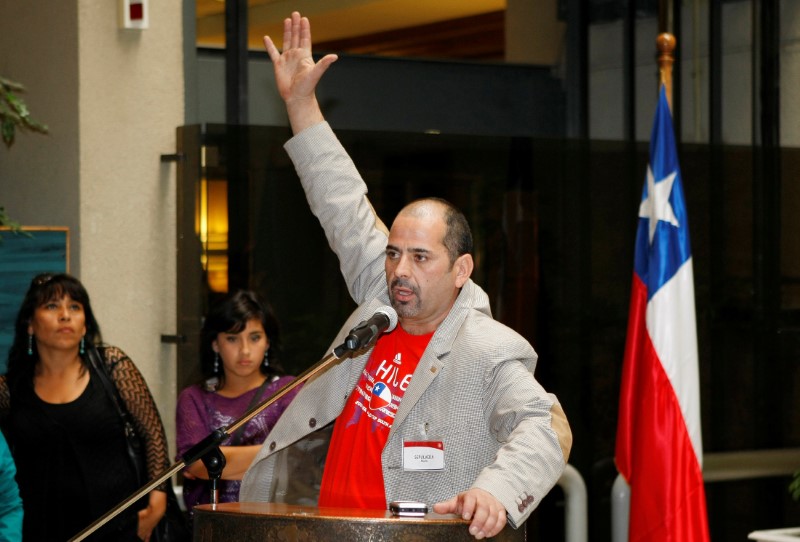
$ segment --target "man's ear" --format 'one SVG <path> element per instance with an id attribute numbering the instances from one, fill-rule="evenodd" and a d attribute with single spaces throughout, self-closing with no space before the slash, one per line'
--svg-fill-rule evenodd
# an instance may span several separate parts
<path id="1" fill-rule="evenodd" d="M 474 268 L 474 262 L 471 254 L 463 254 L 457 258 L 454 264 L 456 272 L 456 287 L 461 288 L 467 281 L 469 279 Z"/>

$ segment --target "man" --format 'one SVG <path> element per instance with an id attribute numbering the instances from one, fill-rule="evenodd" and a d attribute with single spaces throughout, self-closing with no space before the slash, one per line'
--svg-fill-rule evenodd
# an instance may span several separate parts
<path id="1" fill-rule="evenodd" d="M 240 501 L 258 500 L 386 509 L 391 500 L 420 500 L 432 505 L 435 513 L 455 513 L 470 521 L 469 531 L 477 539 L 495 536 L 508 522 L 518 528 L 558 480 L 567 462 L 572 436 L 560 403 L 533 378 L 537 355 L 524 338 L 492 319 L 487 294 L 469 279 L 473 269 L 471 232 L 462 213 L 443 200 L 428 198 L 411 203 L 399 213 L 388 233 L 366 198 L 366 186 L 323 117 L 315 96 L 316 84 L 337 57 L 329 54 L 315 63 L 312 58 L 310 23 L 295 12 L 284 24 L 284 49 L 281 54 L 268 36 L 264 43 L 274 66 L 278 89 L 286 104 L 294 136 L 286 145 L 312 208 L 337 255 L 351 295 L 359 305 L 333 342 L 340 345 L 350 329 L 389 302 L 399 315 L 398 327 L 308 382 L 278 422 L 246 474 L 241 488 Z M 316 448 L 328 450 L 320 484 L 301 455 Z M 320 429 L 334 425 L 330 446 L 319 440 Z"/>

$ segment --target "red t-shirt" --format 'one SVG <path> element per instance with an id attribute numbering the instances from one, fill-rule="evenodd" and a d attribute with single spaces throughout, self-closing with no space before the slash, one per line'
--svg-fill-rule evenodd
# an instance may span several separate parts
<path id="1" fill-rule="evenodd" d="M 394 331 L 379 337 L 359 380 L 336 421 L 326 461 L 320 493 L 319 506 L 377 509 L 386 509 L 381 453 L 385 445 L 397 410 L 415 369 L 433 334 L 419 335 L 409 335 L 399 325 Z"/>

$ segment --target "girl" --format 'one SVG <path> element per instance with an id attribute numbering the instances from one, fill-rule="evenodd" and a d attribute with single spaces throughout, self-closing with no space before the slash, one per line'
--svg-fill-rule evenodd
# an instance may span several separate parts
<path id="1" fill-rule="evenodd" d="M 207 315 L 201 333 L 204 381 L 183 390 L 178 399 L 176 418 L 176 434 L 178 458 L 217 428 L 229 426 L 256 405 L 264 401 L 294 378 L 283 374 L 280 364 L 280 335 L 278 322 L 268 305 L 263 303 L 253 291 L 240 290 L 222 299 Z M 298 390 L 297 388 L 261 412 L 219 446 L 227 461 L 218 486 L 219 502 L 238 502 L 241 479 L 261 445 Z M 202 461 L 196 461 L 184 470 L 184 497 L 187 509 L 210 502 L 210 486 L 208 473 Z"/>

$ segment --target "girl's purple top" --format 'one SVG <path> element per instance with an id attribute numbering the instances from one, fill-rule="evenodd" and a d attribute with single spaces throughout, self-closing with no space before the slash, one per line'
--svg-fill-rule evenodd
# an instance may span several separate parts
<path id="1" fill-rule="evenodd" d="M 176 433 L 177 461 L 193 446 L 218 428 L 225 427 L 238 420 L 246 411 L 257 389 L 251 390 L 236 398 L 223 397 L 214 391 L 208 391 L 199 385 L 193 385 L 183 390 L 178 397 L 176 416 Z M 270 431 L 301 387 L 300 385 L 279 400 L 262 411 L 246 424 L 238 444 L 243 446 L 263 443 Z M 198 504 L 206 504 L 210 502 L 210 481 L 201 479 L 184 479 L 183 494 L 188 511 Z M 240 480 L 219 480 L 219 502 L 237 502 L 239 497 Z M 283 376 L 269 383 L 264 389 L 259 401 L 263 401 L 295 378 L 291 376 Z M 230 438 L 222 443 L 222 447 L 230 444 Z"/>

